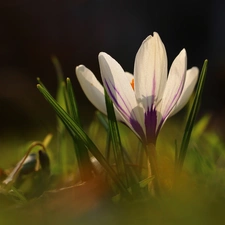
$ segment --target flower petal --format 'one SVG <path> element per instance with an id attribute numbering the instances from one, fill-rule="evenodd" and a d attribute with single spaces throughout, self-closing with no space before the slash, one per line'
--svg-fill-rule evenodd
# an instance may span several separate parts
<path id="1" fill-rule="evenodd" d="M 101 74 L 104 86 L 107 92 L 111 98 L 114 104 L 118 109 L 124 117 L 128 126 L 129 126 L 142 138 L 144 137 L 143 124 L 143 110 L 138 105 L 136 100 L 135 95 L 127 75 L 126 75 L 124 71 L 120 65 L 117 61 L 107 54 L 103 52 L 99 54 L 99 61 Z M 142 110 L 142 113 L 139 111 Z"/>
<path id="2" fill-rule="evenodd" d="M 103 87 L 100 83 L 96 78 L 94 74 L 87 68 L 83 65 L 81 65 L 76 67 L 76 74 L 79 82 L 85 94 L 91 103 L 99 110 L 105 114 L 106 114 L 106 108 L 105 104 L 104 91 Z"/>
<path id="3" fill-rule="evenodd" d="M 100 111 L 105 114 L 107 114 L 106 111 L 105 99 L 104 92 L 104 88 L 96 78 L 94 74 L 87 68 L 83 65 L 81 65 L 76 67 L 76 71 L 75 71 L 79 82 L 85 94 L 91 103 Z M 123 121 L 125 121 L 124 120 L 116 108 L 114 106 L 116 116 L 118 120 Z"/>
<path id="4" fill-rule="evenodd" d="M 160 105 L 160 109 L 159 113 L 162 115 L 158 115 L 158 125 L 163 123 L 163 121 L 165 121 L 169 114 L 176 104 L 182 92 L 184 84 L 186 73 L 187 60 L 186 51 L 184 48 L 175 59 L 173 62 L 169 72 L 168 79 L 166 83 L 166 86 L 163 94 L 162 101 Z"/>
<path id="5" fill-rule="evenodd" d="M 134 79 L 134 75 L 130 73 L 125 71 L 125 73 L 127 77 L 130 84 L 131 84 L 133 79 Z"/>
<path id="6" fill-rule="evenodd" d="M 187 103 L 190 97 L 193 92 L 193 91 L 198 79 L 198 75 L 199 71 L 197 67 L 192 67 L 191 69 L 187 70 L 186 77 L 184 85 L 183 90 L 178 101 L 177 102 L 176 106 L 173 108 L 169 116 L 171 116 L 175 114 L 183 108 Z"/>
<path id="7" fill-rule="evenodd" d="M 135 91 L 137 100 L 142 102 L 146 112 L 158 99 L 159 101 L 162 97 L 163 91 L 164 90 L 167 78 L 167 57 L 165 48 L 158 34 L 154 33 L 153 37 L 149 36 L 144 40 L 138 51 L 136 55 L 134 69 Z"/>

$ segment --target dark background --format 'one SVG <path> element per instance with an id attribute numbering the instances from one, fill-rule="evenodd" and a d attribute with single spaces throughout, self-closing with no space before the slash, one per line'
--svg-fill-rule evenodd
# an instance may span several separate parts
<path id="1" fill-rule="evenodd" d="M 188 67 L 196 66 L 201 67 L 205 58 L 209 59 L 209 66 L 207 80 L 204 92 L 202 107 L 202 113 L 208 112 L 213 113 L 215 124 L 223 125 L 225 94 L 225 31 L 224 27 L 225 17 L 225 1 L 214 0 L 208 1 L 199 1 L 195 0 L 183 1 L 175 0 L 171 1 L 131 0 L 66 0 L 62 1 L 52 0 L 16 0 L 2 0 L 0 4 L 0 125 L 0 132 L 11 130 L 26 132 L 42 127 L 47 132 L 55 122 L 55 115 L 36 88 L 36 77 L 40 77 L 42 81 L 55 96 L 57 83 L 55 70 L 51 62 L 51 55 L 56 55 L 61 62 L 65 76 L 71 78 L 73 83 L 80 109 L 82 113 L 82 120 L 88 123 L 92 118 L 94 109 L 84 96 L 74 74 L 74 68 L 81 63 L 90 68 L 99 78 L 99 70 L 97 58 L 99 51 L 105 51 L 111 55 L 128 71 L 133 72 L 133 66 L 135 55 L 141 43 L 147 36 L 155 31 L 159 33 L 166 47 L 169 60 L 169 65 L 182 48 L 186 48 L 188 55 Z"/>

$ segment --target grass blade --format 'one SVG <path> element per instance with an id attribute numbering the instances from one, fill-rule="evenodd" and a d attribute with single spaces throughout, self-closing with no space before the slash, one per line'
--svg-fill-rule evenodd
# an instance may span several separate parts
<path id="1" fill-rule="evenodd" d="M 53 108 L 58 116 L 63 122 L 67 128 L 70 133 L 75 137 L 79 138 L 87 148 L 99 162 L 102 166 L 107 172 L 113 181 L 114 181 L 118 188 L 124 195 L 127 199 L 131 199 L 132 198 L 130 194 L 127 190 L 125 186 L 118 177 L 114 170 L 112 168 L 108 163 L 96 146 L 83 130 L 63 109 L 55 100 L 50 94 L 45 87 L 44 87 L 40 84 L 38 84 L 37 87 L 39 90 L 50 104 Z"/>
<path id="2" fill-rule="evenodd" d="M 78 164 L 80 175 L 82 181 L 86 181 L 92 178 L 92 168 L 89 156 L 87 149 L 79 139 L 75 138 L 73 138 L 74 146 Z M 67 99 L 68 111 L 70 115 L 77 124 L 81 125 L 78 109 L 73 89 L 71 82 L 69 78 L 67 78 L 66 81 L 66 88 L 67 94 L 66 92 Z"/>
<path id="3" fill-rule="evenodd" d="M 67 173 L 67 169 L 66 167 L 68 160 L 68 150 L 67 134 L 66 129 L 64 125 L 61 120 L 57 117 L 57 153 L 58 167 L 59 171 L 56 173 L 60 173 L 60 171 L 65 175 Z M 56 100 L 63 109 L 66 110 L 67 106 L 66 105 L 66 101 L 64 93 L 65 93 L 65 86 L 64 77 L 61 65 L 57 57 L 52 55 L 51 60 L 55 69 L 57 77 L 57 85 Z M 38 81 L 44 88 L 43 82 L 42 84 L 39 78 Z"/>
<path id="4" fill-rule="evenodd" d="M 51 58 L 51 60 L 53 64 L 57 75 L 58 83 L 60 83 L 64 81 L 64 77 L 61 65 L 57 57 L 53 55 Z"/>
<path id="5" fill-rule="evenodd" d="M 196 92 L 193 104 L 187 120 L 187 121 L 183 137 L 179 153 L 178 162 L 177 168 L 179 169 L 177 171 L 179 174 L 182 169 L 185 158 L 187 151 L 188 146 L 193 128 L 194 124 L 198 111 L 200 104 L 204 86 L 206 75 L 207 70 L 208 60 L 205 60 L 201 71 L 198 84 L 196 90 Z"/>
<path id="6" fill-rule="evenodd" d="M 68 96 L 69 110 L 71 117 L 75 120 L 77 124 L 81 125 L 79 114 L 77 106 L 75 97 L 73 89 L 71 82 L 69 78 L 67 78 L 66 81 L 67 92 Z"/>
<path id="7" fill-rule="evenodd" d="M 131 160 L 128 154 L 124 148 L 122 144 L 121 144 L 124 157 L 124 160 L 126 164 L 126 171 L 128 175 L 127 177 L 129 177 L 129 183 L 131 187 L 132 191 L 133 194 L 138 192 L 139 193 L 141 192 L 140 187 L 138 184 L 140 179 L 139 178 L 137 168 L 135 169 L 133 166 L 135 165 Z M 107 136 L 106 149 L 106 158 L 109 163 L 110 155 L 111 136 L 112 135 L 110 135 L 108 123 L 106 117 L 101 114 L 103 113 L 97 112 L 96 111 L 96 115 L 101 124 L 107 132 Z M 130 166 L 127 166 L 128 165 Z"/>
<path id="8" fill-rule="evenodd" d="M 108 119 L 109 133 L 110 131 L 112 146 L 113 150 L 116 164 L 118 174 L 125 183 L 127 186 L 128 182 L 126 170 L 125 162 L 124 157 L 124 153 L 122 147 L 119 131 L 115 114 L 113 106 L 113 104 L 106 91 L 105 92 L 105 99 L 107 111 Z"/>
<path id="9" fill-rule="evenodd" d="M 103 126 L 107 133 L 107 137 L 105 151 L 105 155 L 107 162 L 110 162 L 110 152 L 111 140 L 111 136 L 109 132 L 108 122 L 107 119 L 101 112 L 97 111 L 96 112 L 96 116 L 98 119 L 98 120 L 102 126 Z"/>

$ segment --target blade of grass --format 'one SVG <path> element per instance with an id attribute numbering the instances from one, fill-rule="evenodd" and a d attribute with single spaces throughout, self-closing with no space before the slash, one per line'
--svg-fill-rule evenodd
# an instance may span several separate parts
<path id="1" fill-rule="evenodd" d="M 68 153 L 67 148 L 68 150 L 67 135 L 66 130 L 64 125 L 61 120 L 57 117 L 56 116 L 57 122 L 57 158 L 58 162 L 59 174 L 61 171 L 64 175 L 68 172 L 66 167 L 68 158 Z M 62 68 L 58 59 L 54 56 L 52 56 L 51 59 L 55 69 L 57 77 L 57 85 L 56 100 L 63 109 L 66 110 L 66 103 L 64 95 L 65 89 L 64 75 L 63 74 Z M 40 84 L 43 86 L 42 82 Z M 38 81 L 40 82 L 40 78 Z"/>
<path id="2" fill-rule="evenodd" d="M 86 148 L 80 140 L 76 138 L 73 138 L 74 146 L 78 164 L 79 169 L 81 178 L 82 181 L 86 181 L 91 179 L 92 177 L 92 168 L 89 155 L 87 150 Z M 78 110 L 74 93 L 73 88 L 71 82 L 69 78 L 67 78 L 66 81 L 66 87 L 67 93 L 68 111 L 70 115 L 74 120 L 75 122 L 81 126 L 81 124 Z"/>
<path id="3" fill-rule="evenodd" d="M 108 161 L 109 163 L 110 151 L 111 135 L 110 136 L 109 128 L 108 124 L 104 115 L 101 113 L 97 111 L 96 114 L 96 115 L 100 122 L 103 126 L 107 132 L 108 135 L 107 136 L 106 151 L 106 158 Z M 137 169 L 133 169 L 135 168 L 132 166 L 128 166 L 127 168 L 126 166 L 128 174 L 130 175 L 129 178 L 134 181 L 135 184 L 139 184 L 138 183 L 140 179 L 139 178 Z M 124 156 L 125 163 L 128 163 L 130 165 L 135 165 L 130 158 L 128 154 L 124 148 L 122 144 L 121 143 L 122 149 Z"/>
<path id="4" fill-rule="evenodd" d="M 198 84 L 196 90 L 196 92 L 193 104 L 190 112 L 188 117 L 182 141 L 179 153 L 177 169 L 178 174 L 181 172 L 184 162 L 191 135 L 196 117 L 199 109 L 200 104 L 204 86 L 206 75 L 207 70 L 208 60 L 205 60 L 201 71 Z"/>
<path id="5" fill-rule="evenodd" d="M 64 125 L 61 120 L 57 117 L 56 116 L 57 122 L 57 159 L 59 163 L 59 171 L 62 171 L 64 175 L 67 173 L 67 168 L 66 168 L 68 156 L 68 152 L 67 149 L 68 149 L 67 137 L 66 129 Z M 65 110 L 66 110 L 66 104 L 64 96 L 65 88 L 65 84 L 63 80 L 62 82 L 60 78 L 58 78 L 58 86 L 56 95 L 56 99 L 60 106 Z"/>
<path id="6" fill-rule="evenodd" d="M 45 98 L 50 104 L 53 108 L 58 116 L 63 122 L 72 135 L 79 138 L 87 148 L 99 162 L 102 166 L 107 172 L 113 181 L 114 181 L 118 188 L 124 195 L 127 199 L 132 199 L 132 197 L 121 180 L 120 180 L 115 172 L 98 149 L 96 146 L 83 130 L 63 109 L 55 100 L 50 94 L 45 87 L 44 88 L 41 84 L 37 84 L 37 86 L 38 90 L 42 93 Z"/>
<path id="7" fill-rule="evenodd" d="M 51 60 L 53 64 L 57 75 L 58 83 L 62 83 L 64 81 L 64 77 L 61 65 L 57 57 L 53 55 L 51 58 Z"/>
<path id="8" fill-rule="evenodd" d="M 97 111 L 96 110 L 96 115 L 101 124 L 104 128 L 107 132 L 108 130 L 108 124 L 107 119 L 101 112 Z"/>
<path id="9" fill-rule="evenodd" d="M 211 118 L 211 115 L 207 114 L 203 116 L 198 122 L 199 123 L 196 123 L 192 133 L 192 138 L 194 139 L 198 139 L 202 134 L 205 130 L 209 123 Z"/>
<path id="10" fill-rule="evenodd" d="M 71 82 L 69 78 L 66 79 L 66 84 L 68 96 L 69 109 L 71 116 L 76 122 L 77 123 L 81 126 L 81 120 L 80 122 L 79 112 L 78 110 L 76 101 L 73 88 Z"/>
<path id="11" fill-rule="evenodd" d="M 147 178 L 139 182 L 138 183 L 139 189 L 142 189 L 146 187 L 154 178 L 155 177 L 147 177 Z M 121 200 L 121 196 L 122 195 L 118 194 L 112 197 L 112 201 L 116 203 L 120 201 Z M 131 192 L 133 191 L 131 187 L 130 187 L 127 189 L 129 193 L 133 193 Z M 143 197 L 147 197 L 145 196 L 147 195 L 143 196 Z"/>
<path id="12" fill-rule="evenodd" d="M 108 118 L 108 122 L 109 130 L 111 137 L 112 146 L 114 154 L 117 170 L 118 174 L 127 186 L 128 185 L 128 181 L 125 163 L 124 156 L 124 151 L 123 153 L 121 142 L 120 135 L 115 114 L 113 106 L 113 104 L 106 91 L 105 92 L 105 99 L 107 112 Z"/>
<path id="13" fill-rule="evenodd" d="M 107 130 L 109 129 L 107 120 L 106 118 L 101 112 L 97 111 L 96 111 L 96 115 L 101 125 L 103 126 L 107 133 L 107 137 L 105 151 L 105 155 L 107 162 L 110 162 L 110 152 L 111 140 L 111 136 L 109 131 Z"/>

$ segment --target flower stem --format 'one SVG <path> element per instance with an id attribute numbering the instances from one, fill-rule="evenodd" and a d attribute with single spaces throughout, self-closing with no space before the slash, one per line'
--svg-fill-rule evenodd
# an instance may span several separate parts
<path id="1" fill-rule="evenodd" d="M 146 150 L 146 154 L 148 158 L 148 162 L 150 165 L 150 169 L 149 174 L 150 176 L 154 176 L 153 183 L 153 193 L 157 196 L 159 197 L 161 195 L 160 188 L 159 180 L 158 169 L 157 160 L 156 149 L 154 144 L 150 143 L 151 144 L 147 144 L 145 150 Z"/>

